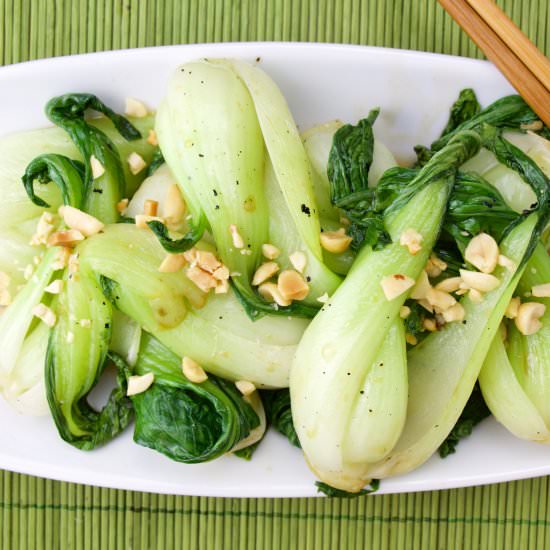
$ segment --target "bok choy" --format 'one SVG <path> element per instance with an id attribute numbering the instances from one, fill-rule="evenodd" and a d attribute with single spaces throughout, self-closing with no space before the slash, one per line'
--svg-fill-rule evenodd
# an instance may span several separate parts
<path id="1" fill-rule="evenodd" d="M 325 482 L 339 489 L 357 492 L 370 480 L 369 467 L 386 456 L 397 442 L 406 419 L 407 397 L 407 367 L 403 323 L 400 317 L 400 309 L 423 269 L 438 235 L 456 171 L 459 166 L 478 151 L 480 144 L 477 134 L 470 132 L 461 133 L 434 157 L 385 209 L 376 211 L 376 207 L 387 199 L 386 188 L 378 186 L 374 192 L 368 189 L 368 164 L 365 170 L 353 163 L 372 152 L 354 151 L 348 147 L 364 148 L 364 140 L 352 138 L 354 130 L 360 137 L 373 120 L 372 116 L 355 127 L 345 127 L 345 142 L 331 152 L 332 200 L 346 206 L 353 212 L 358 236 L 367 239 L 345 281 L 307 329 L 299 345 L 291 373 L 291 393 L 295 426 L 310 467 Z M 399 241 L 405 232 L 416 235 L 422 246 L 413 253 Z M 373 250 L 380 240 L 388 246 Z"/>

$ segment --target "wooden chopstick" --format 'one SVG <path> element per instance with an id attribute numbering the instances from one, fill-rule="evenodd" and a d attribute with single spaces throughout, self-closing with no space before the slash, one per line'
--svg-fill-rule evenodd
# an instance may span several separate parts
<path id="1" fill-rule="evenodd" d="M 530 59 L 527 63 L 524 59 L 530 57 L 531 49 L 525 45 L 528 40 L 512 22 L 506 25 L 500 17 L 499 22 L 495 23 L 495 13 L 500 12 L 499 8 L 489 0 L 437 0 L 445 9 L 466 32 L 491 61 L 495 64 L 546 125 L 550 127 L 550 91 L 543 83 L 549 76 L 546 62 L 542 63 L 537 55 L 537 63 Z M 485 4 L 478 13 L 469 3 L 476 4 Z M 503 33 L 501 37 L 488 22 L 488 19 Z M 522 44 L 517 50 L 513 48 L 512 44 L 517 45 Z M 493 8 L 488 8 L 488 4 L 493 4 Z"/>
<path id="2" fill-rule="evenodd" d="M 501 9 L 491 0 L 466 0 L 471 7 L 477 12 L 492 29 L 508 46 L 537 77 L 546 88 L 550 91 L 550 61 L 529 39 Z"/>

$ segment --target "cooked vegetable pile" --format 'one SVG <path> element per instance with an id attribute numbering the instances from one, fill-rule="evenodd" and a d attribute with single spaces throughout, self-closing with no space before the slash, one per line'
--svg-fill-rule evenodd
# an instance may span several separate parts
<path id="1" fill-rule="evenodd" d="M 185 464 L 207 461 L 231 453 L 248 460 L 271 425 L 302 450 L 324 493 L 338 496 L 370 492 L 381 479 L 415 469 L 438 451 L 443 458 L 490 413 L 517 437 L 550 444 L 550 262 L 546 231 L 550 217 L 550 132 L 519 96 L 504 97 L 482 110 L 472 90 L 462 91 L 441 136 L 430 146 L 417 146 L 417 163 L 403 168 L 376 135 L 377 109 L 350 125 L 334 120 L 300 134 L 280 89 L 261 69 L 241 61 L 212 59 L 182 65 L 175 71 L 156 114 L 137 99 L 127 98 L 125 116 L 116 113 L 93 94 L 73 93 L 51 99 L 44 110 L 55 127 L 12 135 L 0 141 L 0 349 L 0 390 L 7 401 L 24 414 L 51 414 L 63 441 L 86 451 L 107 443 L 133 422 L 134 441 Z M 110 371 L 113 389 L 102 407 L 91 406 L 90 393 Z"/>

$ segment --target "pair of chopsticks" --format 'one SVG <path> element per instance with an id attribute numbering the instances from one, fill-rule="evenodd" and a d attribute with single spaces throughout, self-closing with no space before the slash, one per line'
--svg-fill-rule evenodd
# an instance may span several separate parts
<path id="1" fill-rule="evenodd" d="M 443 7 L 466 32 L 484 53 L 499 69 L 546 125 L 550 127 L 550 62 L 500 8 L 491 0 L 438 0 Z"/>

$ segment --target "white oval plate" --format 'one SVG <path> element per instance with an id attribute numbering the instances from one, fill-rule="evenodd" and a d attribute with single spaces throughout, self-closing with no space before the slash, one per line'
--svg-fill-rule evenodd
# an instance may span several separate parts
<path id="1" fill-rule="evenodd" d="M 404 161 L 413 159 L 412 148 L 417 143 L 429 144 L 446 122 L 450 105 L 463 87 L 474 87 L 482 105 L 514 91 L 490 63 L 462 58 L 405 51 L 349 46 L 306 44 L 250 43 L 166 47 L 101 53 L 36 61 L 0 69 L 0 135 L 47 125 L 42 106 L 54 95 L 78 91 L 95 93 L 116 110 L 122 110 L 125 96 L 139 97 L 154 107 L 163 95 L 168 76 L 179 63 L 203 57 L 235 57 L 258 62 L 280 86 L 300 127 L 304 129 L 314 124 L 336 118 L 352 122 L 367 114 L 372 107 L 379 106 L 382 112 L 376 124 L 377 135 Z M 238 497 L 291 497 L 315 495 L 314 478 L 308 469 L 299 450 L 292 447 L 278 433 L 269 433 L 249 463 L 229 455 L 207 464 L 191 465 L 180 464 L 133 443 L 131 428 L 103 448 L 88 453 L 77 450 L 60 440 L 51 418 L 33 418 L 19 415 L 0 399 L 0 468 L 61 480 L 117 488 L 175 494 Z M 532 477 L 550 473 L 550 448 L 515 439 L 492 419 L 483 422 L 468 439 L 460 444 L 457 453 L 444 460 L 435 457 L 413 473 L 381 482 L 381 493 L 442 489 Z"/>

